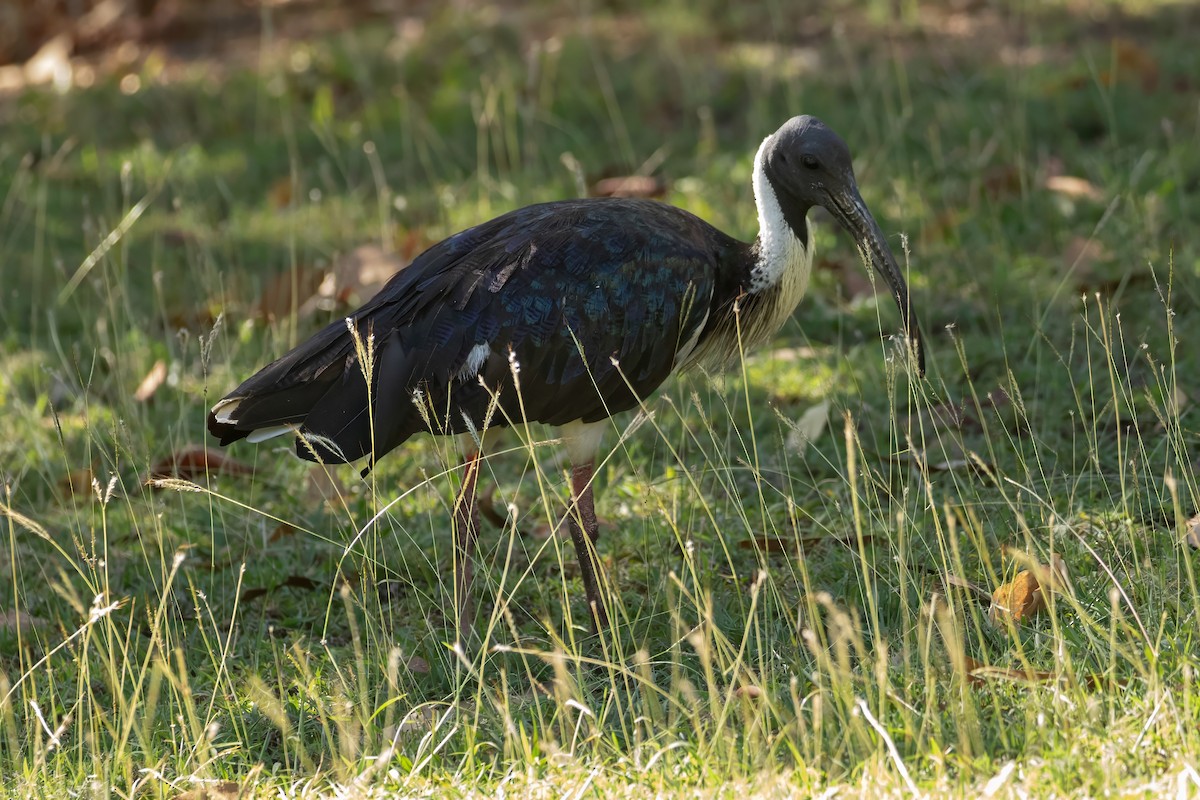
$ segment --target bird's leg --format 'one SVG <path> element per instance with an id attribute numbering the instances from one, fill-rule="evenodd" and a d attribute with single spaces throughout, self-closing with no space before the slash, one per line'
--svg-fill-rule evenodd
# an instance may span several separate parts
<path id="1" fill-rule="evenodd" d="M 594 507 L 592 480 L 594 473 L 594 461 L 590 460 L 580 464 L 574 464 L 572 470 L 572 505 L 569 515 L 570 532 L 576 550 L 591 616 L 594 632 L 598 633 L 607 626 L 607 615 L 598 580 L 599 566 L 595 543 L 597 539 L 599 526 Z"/>
<path id="2" fill-rule="evenodd" d="M 458 613 L 459 641 L 465 641 L 473 623 L 473 605 L 470 591 L 473 571 L 472 560 L 476 540 L 480 525 L 480 517 L 476 494 L 476 487 L 480 464 L 480 451 L 473 447 L 467 453 L 462 487 L 455 506 L 455 544 L 454 551 L 455 607 Z"/>

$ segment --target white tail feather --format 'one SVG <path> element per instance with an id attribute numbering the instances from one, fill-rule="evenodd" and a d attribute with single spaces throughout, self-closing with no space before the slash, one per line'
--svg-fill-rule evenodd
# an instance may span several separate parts
<path id="1" fill-rule="evenodd" d="M 251 443 L 258 443 L 282 435 L 295 432 L 298 426 L 288 424 L 255 430 L 248 435 L 246 440 Z"/>
<path id="2" fill-rule="evenodd" d="M 222 424 L 236 425 L 237 421 L 232 415 L 236 409 L 242 398 L 233 398 L 225 399 L 217 403 L 212 409 L 216 422 Z"/>

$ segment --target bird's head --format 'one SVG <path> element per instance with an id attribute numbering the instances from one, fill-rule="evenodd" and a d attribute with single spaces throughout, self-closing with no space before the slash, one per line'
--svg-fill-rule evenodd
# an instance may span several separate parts
<path id="1" fill-rule="evenodd" d="M 814 206 L 822 206 L 844 227 L 889 286 L 904 319 L 906 332 L 916 350 L 919 368 L 923 375 L 925 366 L 923 345 L 917 317 L 909 301 L 907 284 L 881 230 L 861 197 L 854 174 L 850 152 L 843 139 L 823 122 L 810 115 L 793 117 L 763 143 L 760 153 L 762 170 L 774 192 L 784 219 L 791 228 L 803 236 L 807 211 Z"/>

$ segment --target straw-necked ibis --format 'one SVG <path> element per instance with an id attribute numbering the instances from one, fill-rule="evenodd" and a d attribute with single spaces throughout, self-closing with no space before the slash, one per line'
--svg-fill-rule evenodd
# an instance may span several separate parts
<path id="1" fill-rule="evenodd" d="M 426 250 L 345 321 L 334 322 L 242 383 L 212 408 L 207 427 L 224 445 L 246 437 L 254 443 L 279 434 L 296 434 L 296 453 L 308 460 L 373 463 L 420 431 L 463 436 L 468 457 L 456 513 L 456 600 L 462 609 L 468 602 L 473 547 L 479 526 L 475 491 L 479 468 L 478 434 L 486 428 L 536 422 L 559 426 L 572 467 L 572 502 L 569 523 L 595 628 L 608 619 L 597 579 L 592 476 L 607 418 L 635 407 L 674 373 L 697 363 L 719 367 L 772 337 L 790 316 L 809 285 L 813 242 L 806 218 L 812 206 L 822 206 L 847 230 L 891 289 L 922 372 L 925 359 L 903 274 L 857 188 L 848 147 L 834 131 L 810 115 L 791 119 L 760 145 L 753 164 L 753 189 L 759 220 L 758 238 L 749 243 L 733 239 L 687 211 L 661 203 L 637 199 L 584 199 L 545 203 L 518 209 L 456 234 Z M 363 355 L 370 340 L 369 379 Z"/>

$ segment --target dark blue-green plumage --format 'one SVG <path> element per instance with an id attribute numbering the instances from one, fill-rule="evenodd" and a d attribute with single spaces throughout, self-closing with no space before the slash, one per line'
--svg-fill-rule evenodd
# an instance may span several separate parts
<path id="1" fill-rule="evenodd" d="M 374 361 L 370 411 L 366 382 L 353 339 L 344 320 L 332 324 L 240 385 L 226 399 L 239 398 L 230 423 L 209 416 L 209 430 L 225 444 L 271 426 L 294 425 L 311 439 L 296 442 L 300 456 L 340 462 L 382 456 L 419 431 L 462 433 L 523 420 L 559 425 L 576 420 L 593 422 L 631 408 L 656 389 L 676 367 L 680 349 L 703 335 L 703 327 L 724 314 L 742 288 L 751 260 L 750 247 L 725 235 L 690 213 L 662 203 L 629 199 L 592 199 L 554 202 L 519 209 L 454 235 L 423 253 L 350 318 L 362 338 L 373 337 Z M 477 369 L 467 361 L 480 344 L 490 351 Z M 513 379 L 514 363 L 519 368 L 520 400 Z"/>

